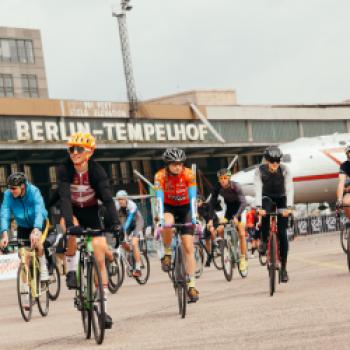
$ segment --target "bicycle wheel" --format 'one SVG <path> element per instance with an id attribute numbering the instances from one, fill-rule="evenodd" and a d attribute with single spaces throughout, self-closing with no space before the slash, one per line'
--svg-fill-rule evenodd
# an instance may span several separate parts
<path id="1" fill-rule="evenodd" d="M 60 293 L 61 283 L 59 270 L 56 264 L 53 269 L 52 275 L 50 275 L 50 277 L 48 287 L 49 297 L 51 301 L 57 300 L 58 297 Z"/>
<path id="2" fill-rule="evenodd" d="M 178 300 L 179 313 L 183 319 L 186 315 L 187 299 L 187 295 L 186 274 L 185 265 L 183 260 L 181 246 L 178 246 L 176 251 L 176 255 L 175 272 L 174 274 L 176 290 Z"/>
<path id="3" fill-rule="evenodd" d="M 215 246 L 212 245 L 212 251 L 213 263 L 216 269 L 218 270 L 222 270 L 223 268 L 221 255 L 221 251 L 222 241 L 224 240 L 219 240 L 217 245 Z"/>
<path id="4" fill-rule="evenodd" d="M 224 275 L 227 281 L 231 281 L 232 279 L 233 273 L 233 269 L 231 252 L 231 248 L 228 243 L 226 239 L 222 241 L 221 248 L 221 256 L 223 269 Z"/>
<path id="5" fill-rule="evenodd" d="M 276 283 L 276 269 L 277 255 L 276 257 L 277 251 L 277 242 L 276 235 L 274 234 L 273 233 L 269 243 L 270 244 L 269 251 L 269 264 L 268 266 L 269 268 L 270 296 L 274 296 L 273 295 L 275 291 Z"/>
<path id="6" fill-rule="evenodd" d="M 104 293 L 101 274 L 98 266 L 94 256 L 91 256 L 91 260 L 88 264 L 88 284 L 91 307 L 91 314 L 92 328 L 94 333 L 94 337 L 97 344 L 101 344 L 104 340 L 105 328 L 105 316 Z"/>
<path id="7" fill-rule="evenodd" d="M 32 298 L 32 292 L 30 283 L 28 283 L 29 276 L 27 276 L 26 269 L 21 263 L 17 272 L 17 290 L 18 302 L 22 317 L 26 322 L 30 321 L 32 313 L 32 307 L 33 303 Z"/>
<path id="8" fill-rule="evenodd" d="M 142 285 L 146 284 L 149 278 L 150 272 L 150 264 L 149 259 L 147 253 L 144 252 L 146 251 L 141 251 L 141 276 L 139 277 L 135 277 L 136 281 L 141 285 Z"/>
<path id="9" fill-rule="evenodd" d="M 197 279 L 200 278 L 203 272 L 204 258 L 203 249 L 200 245 L 196 244 L 195 244 L 194 248 L 194 252 L 196 265 L 195 276 Z"/>
<path id="10" fill-rule="evenodd" d="M 38 266 L 37 264 L 36 277 L 36 287 L 38 295 L 36 298 L 36 300 L 40 314 L 44 317 L 48 315 L 49 309 L 49 299 L 50 301 L 49 294 L 48 281 L 44 282 L 40 281 L 40 271 Z"/>
<path id="11" fill-rule="evenodd" d="M 78 269 L 78 274 L 77 279 L 79 283 L 79 287 L 76 293 L 76 296 L 78 304 L 78 308 L 81 312 L 81 317 L 83 325 L 83 328 L 86 339 L 91 339 L 91 327 L 92 329 L 91 320 L 91 309 L 90 304 L 88 301 L 88 297 L 86 269 L 84 264 L 80 262 Z"/>
<path id="12" fill-rule="evenodd" d="M 340 232 L 340 240 L 341 246 L 345 254 L 347 254 L 348 238 L 348 225 L 344 225 L 343 229 Z"/>
<path id="13" fill-rule="evenodd" d="M 266 254 L 264 255 L 260 253 L 259 254 L 259 261 L 262 266 L 266 266 L 267 262 L 267 258 Z"/>
<path id="14" fill-rule="evenodd" d="M 113 263 L 109 262 L 108 258 L 107 260 L 106 258 L 106 267 L 108 275 L 108 288 L 111 293 L 114 294 L 118 291 L 123 282 L 124 278 L 124 266 L 122 261 L 123 260 L 118 258 L 120 257 L 114 256 L 114 258 Z"/>

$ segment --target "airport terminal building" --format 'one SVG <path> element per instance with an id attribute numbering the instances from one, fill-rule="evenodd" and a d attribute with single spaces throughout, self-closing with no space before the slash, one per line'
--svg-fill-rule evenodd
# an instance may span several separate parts
<path id="1" fill-rule="evenodd" d="M 350 132 L 350 104 L 275 106 L 237 106 L 235 92 L 231 90 L 211 90 L 207 91 L 191 91 L 151 100 L 140 103 L 137 116 L 131 120 L 128 116 L 128 103 L 123 103 L 40 99 L 0 98 L 0 187 L 2 191 L 6 188 L 6 178 L 13 170 L 23 170 L 31 181 L 39 186 L 47 199 L 56 184 L 56 175 L 55 168 L 67 155 L 65 143 L 69 135 L 76 131 L 88 131 L 95 135 L 97 142 L 95 157 L 104 167 L 109 175 L 115 190 L 125 188 L 131 193 L 139 193 L 139 184 L 133 173 L 133 169 L 137 169 L 149 179 L 153 179 L 154 174 L 162 165 L 161 156 L 164 149 L 170 145 L 185 148 L 189 164 L 196 163 L 199 176 L 199 184 L 201 191 L 207 191 L 215 181 L 215 173 L 219 168 L 227 166 L 235 154 L 240 154 L 236 170 L 259 162 L 263 148 L 271 144 L 276 144 L 294 140 L 298 137 Z"/>

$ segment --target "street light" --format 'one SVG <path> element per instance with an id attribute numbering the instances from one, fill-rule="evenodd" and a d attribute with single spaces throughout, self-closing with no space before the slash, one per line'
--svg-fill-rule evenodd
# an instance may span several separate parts
<path id="1" fill-rule="evenodd" d="M 126 81 L 127 93 L 129 104 L 129 114 L 131 118 L 135 118 L 138 107 L 135 84 L 133 74 L 132 64 L 130 50 L 127 28 L 126 21 L 126 12 L 132 10 L 132 5 L 130 4 L 130 0 L 121 0 L 119 6 L 113 7 L 112 12 L 112 16 L 117 18 L 119 27 L 119 33 L 122 52 L 123 61 L 125 77 Z"/>

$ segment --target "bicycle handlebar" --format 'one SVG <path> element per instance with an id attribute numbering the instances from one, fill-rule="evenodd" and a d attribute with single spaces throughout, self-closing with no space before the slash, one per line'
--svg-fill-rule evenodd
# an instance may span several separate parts
<path id="1" fill-rule="evenodd" d="M 79 233 L 77 229 L 77 232 L 71 231 L 67 231 L 67 235 L 80 237 L 83 236 L 92 236 L 92 237 L 96 236 L 101 235 L 104 231 L 100 229 L 85 229 L 83 230 L 78 230 L 80 231 Z"/>

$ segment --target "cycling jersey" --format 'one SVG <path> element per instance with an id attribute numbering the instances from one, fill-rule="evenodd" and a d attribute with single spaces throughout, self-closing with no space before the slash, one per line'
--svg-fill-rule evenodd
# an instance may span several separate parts
<path id="1" fill-rule="evenodd" d="M 231 220 L 233 216 L 240 217 L 243 211 L 247 205 L 245 198 L 240 185 L 234 181 L 230 181 L 229 187 L 225 188 L 219 185 L 216 189 L 213 190 L 210 196 L 210 204 L 214 210 L 216 206 L 219 196 L 222 196 L 224 203 L 226 207 L 225 218 Z"/>
<path id="2" fill-rule="evenodd" d="M 72 160 L 68 159 L 58 169 L 57 174 L 58 192 L 58 196 L 60 200 L 60 207 L 62 215 L 65 220 L 67 227 L 73 226 L 73 209 L 82 219 L 87 218 L 86 221 L 91 224 L 89 217 L 92 212 L 96 213 L 92 219 L 93 223 L 97 225 L 98 210 L 97 199 L 101 200 L 107 211 L 111 222 L 111 224 L 118 224 L 119 222 L 114 202 L 108 177 L 102 166 L 96 162 L 90 159 L 88 162 L 88 185 L 84 183 L 85 189 L 91 187 L 94 192 L 94 202 L 96 199 L 96 204 L 89 206 L 74 205 L 72 202 L 72 183 L 74 186 L 74 180 L 76 173 Z M 88 197 L 92 194 L 91 189 Z M 91 208 L 91 211 L 86 209 Z M 93 198 L 89 198 L 90 201 Z"/>
<path id="3" fill-rule="evenodd" d="M 255 187 L 255 202 L 256 206 L 261 207 L 262 205 L 262 197 L 265 196 L 271 198 L 276 198 L 287 197 L 287 201 L 286 203 L 288 207 L 293 206 L 294 200 L 294 192 L 293 181 L 289 170 L 287 166 L 281 164 L 276 172 L 269 171 L 267 164 L 262 164 L 256 168 L 254 181 Z"/>
<path id="4" fill-rule="evenodd" d="M 39 189 L 31 183 L 26 182 L 26 188 L 24 196 L 15 198 L 9 189 L 5 191 L 0 213 L 1 221 L 1 225 L 0 232 L 9 231 L 10 227 L 10 221 L 12 215 L 19 227 L 30 229 L 37 228 L 42 231 L 43 227 L 43 224 L 47 217 L 48 216 L 43 199 Z"/>
<path id="5" fill-rule="evenodd" d="M 71 192 L 71 198 L 73 206 L 84 208 L 84 207 L 95 206 L 98 204 L 97 201 L 96 194 L 94 190 L 90 184 L 88 170 L 83 173 L 75 173 L 73 177 L 73 181 L 70 186 Z"/>
<path id="6" fill-rule="evenodd" d="M 246 227 L 249 228 L 254 228 L 256 223 L 256 211 L 253 209 L 252 209 L 248 211 L 246 215 Z"/>
<path id="7" fill-rule="evenodd" d="M 192 221 L 195 224 L 196 216 L 196 191 L 197 193 L 196 179 L 191 169 L 184 167 L 180 174 L 176 175 L 171 174 L 166 168 L 164 168 L 157 172 L 155 176 L 155 187 L 158 204 L 158 212 L 161 219 L 164 217 L 164 205 L 172 207 L 190 206 Z"/>
<path id="8" fill-rule="evenodd" d="M 123 229 L 125 233 L 134 232 L 136 237 L 143 230 L 144 226 L 144 221 L 142 216 L 137 207 L 136 203 L 128 198 L 126 207 L 121 207 L 118 201 L 116 199 L 115 204 L 119 219 L 123 224 Z"/>

